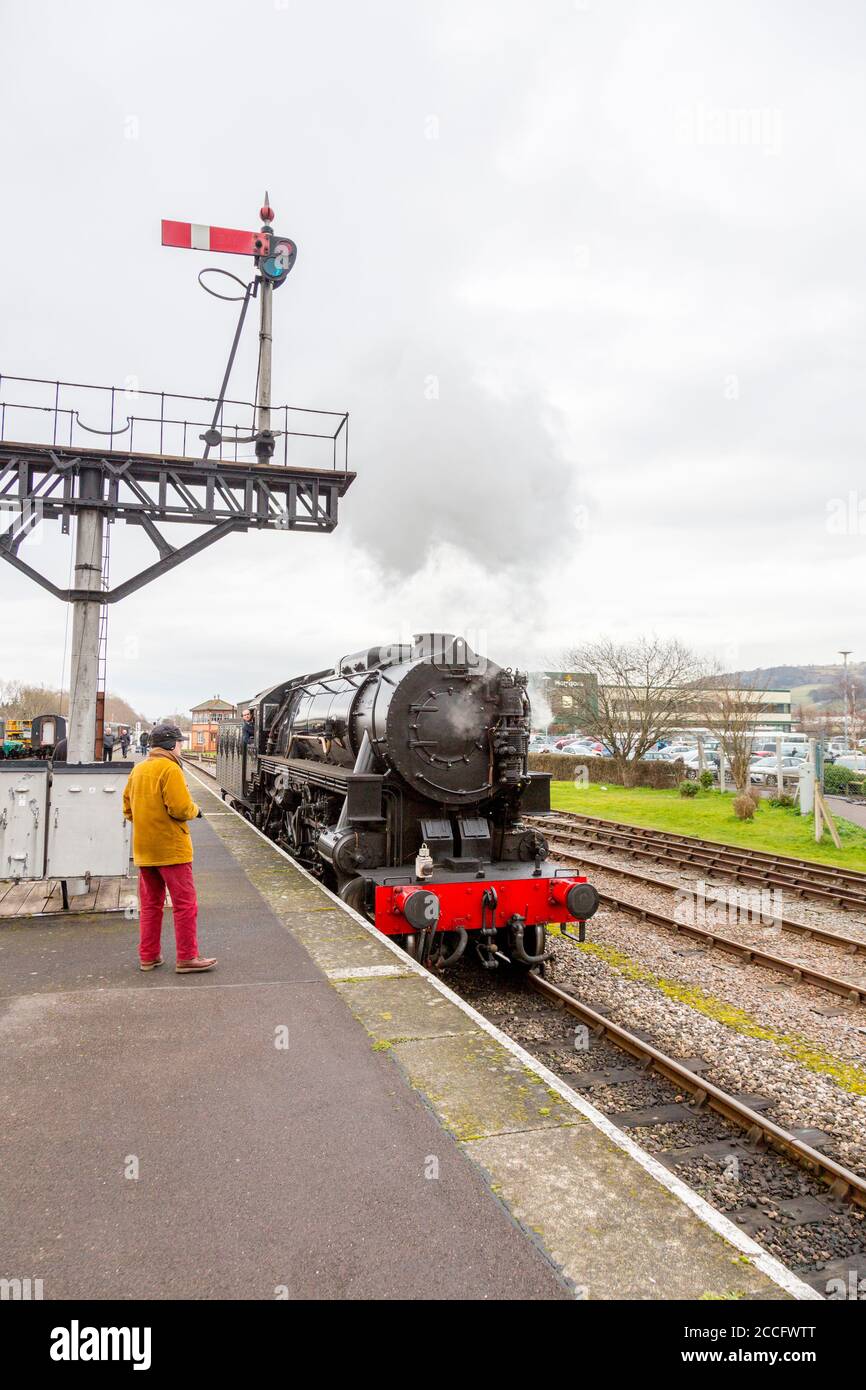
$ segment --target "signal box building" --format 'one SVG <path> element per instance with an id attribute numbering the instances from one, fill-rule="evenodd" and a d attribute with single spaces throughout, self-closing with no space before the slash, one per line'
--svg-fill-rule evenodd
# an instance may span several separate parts
<path id="1" fill-rule="evenodd" d="M 216 696 L 191 709 L 191 724 L 190 751 L 194 753 L 216 754 L 221 723 L 226 720 L 235 718 L 238 713 L 235 706 Z"/>

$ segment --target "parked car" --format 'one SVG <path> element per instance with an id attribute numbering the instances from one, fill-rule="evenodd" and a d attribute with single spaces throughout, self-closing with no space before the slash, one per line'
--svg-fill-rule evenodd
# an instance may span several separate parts
<path id="1" fill-rule="evenodd" d="M 749 770 L 750 780 L 758 784 L 767 784 L 777 781 L 778 775 L 778 765 L 776 759 L 761 758 L 751 764 Z M 799 777 L 801 770 L 806 766 L 806 760 L 800 757 L 786 757 L 781 760 L 781 769 L 783 780 Z"/>
<path id="2" fill-rule="evenodd" d="M 680 744 L 669 745 L 662 750 L 662 757 L 666 760 L 671 762 L 681 758 L 695 750 L 695 745 L 678 743 Z"/>
<path id="3" fill-rule="evenodd" d="M 566 755 L 584 757 L 607 756 L 603 745 L 599 743 L 572 742 L 566 744 L 559 748 L 552 750 Z"/>
<path id="4" fill-rule="evenodd" d="M 856 772 L 866 771 L 866 753 L 843 753 L 837 756 L 835 765 Z"/>
<path id="5" fill-rule="evenodd" d="M 535 753 L 549 752 L 555 745 L 555 741 L 547 736 L 543 735 L 533 735 L 530 739 L 528 746 L 528 751 Z"/>
<path id="6" fill-rule="evenodd" d="M 703 763 L 703 769 L 697 749 L 684 753 L 681 758 L 687 777 L 692 778 L 697 778 L 702 770 L 711 772 L 715 776 L 718 771 L 720 760 L 720 755 L 712 750 L 704 752 Z"/>

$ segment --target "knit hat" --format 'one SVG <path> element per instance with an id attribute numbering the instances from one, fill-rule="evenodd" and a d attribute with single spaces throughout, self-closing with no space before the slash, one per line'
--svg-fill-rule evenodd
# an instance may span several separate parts
<path id="1" fill-rule="evenodd" d="M 182 732 L 178 726 L 168 723 L 160 723 L 154 727 L 151 732 L 149 741 L 151 746 L 171 751 L 177 743 L 182 742 Z"/>

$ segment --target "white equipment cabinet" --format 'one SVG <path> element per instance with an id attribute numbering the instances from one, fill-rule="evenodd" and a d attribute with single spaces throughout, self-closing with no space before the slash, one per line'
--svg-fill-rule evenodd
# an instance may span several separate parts
<path id="1" fill-rule="evenodd" d="M 131 764 L 94 763 L 90 764 L 57 764 L 53 766 L 50 810 L 48 822 L 46 877 L 56 879 L 82 879 L 86 876 L 95 877 L 127 876 L 129 869 L 130 847 L 130 823 L 123 818 L 123 790 L 131 769 Z"/>
<path id="2" fill-rule="evenodd" d="M 36 760 L 8 760 L 0 763 L 0 879 L 42 879 L 44 869 L 48 790 L 48 765 Z"/>

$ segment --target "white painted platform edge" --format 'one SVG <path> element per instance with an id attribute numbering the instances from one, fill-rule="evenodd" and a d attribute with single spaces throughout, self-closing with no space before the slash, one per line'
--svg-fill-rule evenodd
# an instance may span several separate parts
<path id="1" fill-rule="evenodd" d="M 542 1063 L 480 1014 L 434 975 L 409 957 L 403 950 L 325 886 L 291 856 L 239 813 L 228 808 L 237 818 L 360 925 L 378 942 L 385 945 L 401 962 L 400 974 L 415 973 L 422 977 L 524 1065 L 533 1071 L 550 1087 L 673 1195 L 683 1202 L 703 1223 L 745 1255 L 771 1280 L 798 1301 L 824 1301 L 823 1296 L 771 1255 L 650 1154 L 643 1150 L 600 1111 L 571 1089 Z M 190 767 L 189 771 L 205 789 L 218 796 L 218 791 L 209 786 Z M 356 970 L 346 970 L 347 976 L 360 973 Z"/>
<path id="2" fill-rule="evenodd" d="M 358 979 L 382 977 L 400 977 L 407 976 L 412 973 L 402 966 L 378 965 L 370 966 L 342 967 L 325 971 L 326 977 L 330 980 L 338 982 Z"/>

